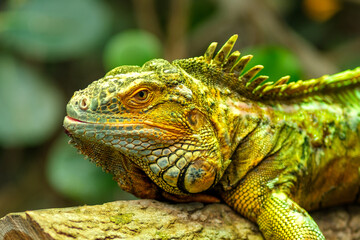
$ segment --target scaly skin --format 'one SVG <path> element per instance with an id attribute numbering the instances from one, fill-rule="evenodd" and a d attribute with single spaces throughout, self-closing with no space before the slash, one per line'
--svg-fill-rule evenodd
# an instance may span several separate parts
<path id="1" fill-rule="evenodd" d="M 261 83 L 268 78 L 262 75 L 250 81 L 263 67 L 258 65 L 241 75 L 242 70 L 252 56 L 241 57 L 238 51 L 229 54 L 236 40 L 235 34 L 214 57 L 216 43 L 211 44 L 204 56 L 170 62 L 159 59 L 150 61 L 142 66 L 122 66 L 111 71 L 103 78 L 90 84 L 86 89 L 76 92 L 67 106 L 67 116 L 64 121 L 64 126 L 76 147 L 98 165 L 114 175 L 121 188 L 143 198 L 165 199 L 182 202 L 192 201 L 215 202 L 222 200 L 242 215 L 257 223 L 266 239 L 324 239 L 317 225 L 306 211 L 339 204 L 360 202 L 360 68 L 317 79 L 287 83 L 288 77 L 284 77 L 275 83 Z"/>

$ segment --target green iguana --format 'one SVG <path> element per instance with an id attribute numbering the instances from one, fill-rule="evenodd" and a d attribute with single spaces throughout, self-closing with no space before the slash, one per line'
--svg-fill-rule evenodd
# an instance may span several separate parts
<path id="1" fill-rule="evenodd" d="M 284 77 L 275 82 L 267 82 L 267 76 L 254 77 L 263 68 L 260 64 L 243 73 L 243 69 L 252 57 L 251 55 L 241 57 L 238 51 L 230 53 L 238 35 L 234 34 L 214 57 L 217 43 L 212 43 L 203 56 L 170 62 L 160 59 L 151 60 L 142 66 L 123 66 L 113 69 L 101 79 L 92 83 L 85 89 L 76 92 L 68 104 L 64 126 L 74 145 L 85 155 L 108 172 L 112 173 L 121 188 L 139 197 L 184 202 L 194 201 L 209 202 L 223 201 L 243 216 L 257 223 L 266 239 L 325 239 L 317 225 L 306 211 L 346 203 L 360 203 L 360 68 L 305 81 L 288 82 L 289 77 Z"/>

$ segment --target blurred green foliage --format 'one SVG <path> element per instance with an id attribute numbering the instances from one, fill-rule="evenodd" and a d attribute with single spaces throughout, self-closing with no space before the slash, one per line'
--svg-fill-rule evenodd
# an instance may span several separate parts
<path id="1" fill-rule="evenodd" d="M 138 30 L 128 30 L 111 37 L 104 50 L 104 60 L 105 67 L 108 71 L 118 66 L 125 65 L 136 65 L 141 66 L 145 62 L 152 59 L 161 57 L 162 49 L 161 43 L 159 39 L 154 35 L 144 31 Z"/>
<path id="2" fill-rule="evenodd" d="M 33 0 L 31 1 L 8 1 L 7 11 L 3 14 L 1 26 L 2 32 L 0 39 L 5 46 L 12 48 L 21 54 L 29 55 L 29 57 L 45 60 L 59 60 L 79 56 L 87 51 L 96 48 L 99 42 L 107 36 L 110 29 L 110 17 L 111 13 L 108 7 L 103 1 L 93 0 L 63 0 L 59 1 L 55 0 Z"/>
<path id="3" fill-rule="evenodd" d="M 64 99 L 61 93 L 48 79 L 13 57 L 8 55 L 0 55 L 0 112 L 2 113 L 0 119 L 0 144 L 7 147 L 29 145 L 38 145 L 46 140 L 52 135 L 59 125 L 62 112 L 58 110 L 63 106 Z"/>
<path id="4" fill-rule="evenodd" d="M 296 52 L 300 45 L 291 41 L 295 31 L 317 55 L 323 56 L 327 62 L 345 68 L 359 65 L 358 42 L 360 34 L 359 16 L 360 9 L 359 4 L 346 2 L 337 5 L 335 11 L 325 19 L 311 18 L 318 11 L 322 10 L 321 6 L 306 1 L 306 8 L 302 7 L 305 0 L 290 1 L 284 0 L 246 0 L 242 1 L 218 0 L 76 0 L 6 0 L 0 2 L 0 207 L 0 215 L 8 212 L 25 210 L 13 199 L 27 199 L 26 182 L 35 182 L 31 194 L 36 194 L 43 207 L 70 205 L 77 203 L 97 203 L 130 197 L 121 192 L 109 174 L 104 173 L 92 163 L 77 153 L 75 149 L 66 143 L 67 138 L 62 129 L 62 120 L 65 114 L 66 103 L 76 90 L 103 76 L 108 70 L 119 65 L 140 65 L 153 58 L 177 58 L 181 56 L 193 57 L 203 53 L 210 42 L 217 41 L 221 44 L 234 33 L 240 34 L 236 48 L 247 54 L 255 55 L 250 65 L 262 64 L 266 67 L 260 74 L 269 75 L 272 82 L 285 75 L 290 75 L 292 80 L 303 79 L 305 70 Z M 37 186 L 40 181 L 44 186 Z"/>

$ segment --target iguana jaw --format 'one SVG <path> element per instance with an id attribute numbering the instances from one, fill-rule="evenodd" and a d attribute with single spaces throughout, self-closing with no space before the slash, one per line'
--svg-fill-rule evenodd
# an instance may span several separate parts
<path id="1" fill-rule="evenodd" d="M 122 177 L 114 172 L 114 167 L 110 166 L 104 153 L 105 149 L 111 148 L 113 152 L 118 152 L 119 158 L 117 161 L 124 161 L 124 159 L 128 159 L 140 169 L 160 187 L 171 194 L 182 195 L 188 193 L 197 193 L 209 189 L 217 180 L 217 167 L 210 161 L 204 161 L 204 157 L 207 153 L 206 149 L 196 151 L 197 146 L 192 146 L 191 141 L 195 144 L 197 140 L 190 136 L 187 136 L 179 129 L 172 127 L 159 128 L 159 124 L 147 120 L 136 123 L 90 123 L 67 116 L 64 120 L 64 127 L 68 135 L 72 138 L 75 145 L 83 154 L 88 156 L 96 163 L 101 166 L 106 170 L 114 174 L 119 182 Z"/>

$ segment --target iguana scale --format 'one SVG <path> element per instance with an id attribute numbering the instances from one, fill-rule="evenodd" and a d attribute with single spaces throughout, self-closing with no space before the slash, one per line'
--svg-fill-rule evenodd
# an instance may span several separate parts
<path id="1" fill-rule="evenodd" d="M 339 204 L 360 202 L 360 68 L 309 80 L 288 83 L 289 77 L 284 77 L 275 82 L 268 82 L 266 76 L 255 76 L 263 67 L 258 65 L 243 73 L 244 68 L 251 59 L 251 55 L 241 57 L 238 51 L 231 52 L 238 35 L 233 35 L 215 55 L 216 43 L 212 43 L 203 56 L 169 62 L 161 59 L 152 60 L 141 66 L 123 66 L 113 69 L 101 79 L 90 84 L 86 89 L 77 91 L 67 105 L 67 116 L 64 121 L 64 126 L 74 145 L 85 155 L 108 172 L 112 173 L 121 188 L 139 197 L 184 202 L 192 201 L 211 202 L 223 201 L 245 217 L 257 223 L 266 239 L 325 239 L 317 225 L 306 211 Z"/>

